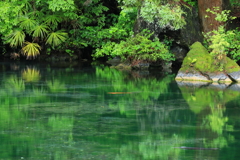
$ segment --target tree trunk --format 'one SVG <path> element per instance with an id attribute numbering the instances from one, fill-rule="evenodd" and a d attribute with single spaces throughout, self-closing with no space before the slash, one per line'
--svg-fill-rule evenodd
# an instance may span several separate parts
<path id="1" fill-rule="evenodd" d="M 206 33 L 210 31 L 218 29 L 218 28 L 221 24 L 221 23 L 215 20 L 215 15 L 209 12 L 206 12 L 206 11 L 208 8 L 212 10 L 215 8 L 213 7 L 219 7 L 219 14 L 222 10 L 229 9 L 230 9 L 230 4 L 229 0 L 198 0 L 199 17 L 202 25 L 202 30 L 205 34 Z M 205 18 L 205 16 L 208 16 L 208 18 Z"/>

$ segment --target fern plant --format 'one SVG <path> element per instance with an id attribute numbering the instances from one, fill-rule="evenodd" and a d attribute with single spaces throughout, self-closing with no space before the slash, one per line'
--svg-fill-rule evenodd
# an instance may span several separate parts
<path id="1" fill-rule="evenodd" d="M 46 44 L 48 44 L 54 47 L 55 47 L 59 45 L 67 39 L 68 35 L 65 31 L 61 30 L 58 31 L 49 33 L 46 41 Z"/>

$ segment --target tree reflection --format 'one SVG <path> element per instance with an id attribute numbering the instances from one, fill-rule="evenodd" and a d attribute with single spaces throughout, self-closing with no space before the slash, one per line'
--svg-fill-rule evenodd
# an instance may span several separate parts
<path id="1" fill-rule="evenodd" d="M 180 144 L 184 142 L 184 139 L 179 138 L 177 135 L 173 134 L 172 137 L 167 138 L 164 136 L 160 134 L 155 135 L 149 134 L 148 135 L 144 137 L 139 141 L 141 142 L 129 142 L 128 144 L 124 145 L 121 146 L 119 154 L 117 155 L 115 159 L 118 160 L 127 159 L 131 160 L 140 159 L 148 160 L 153 159 L 153 160 L 158 159 L 165 160 L 174 159 L 178 159 L 180 152 L 180 150 L 173 148 L 176 146 L 182 145 Z"/>
<path id="2" fill-rule="evenodd" d="M 50 67 L 44 71 L 36 67 L 27 67 L 35 70 L 36 76 L 23 76 L 20 66 L 19 72 L 10 72 L 1 75 L 0 106 L 0 123 L 2 144 L 0 144 L 0 159 L 9 159 L 14 155 L 13 159 L 53 159 L 134 159 L 190 159 L 184 155 L 189 151 L 178 148 L 182 146 L 209 148 L 222 148 L 234 142 L 235 137 L 231 133 L 234 127 L 230 122 L 230 118 L 226 113 L 226 104 L 238 96 L 238 92 L 229 90 L 219 90 L 200 87 L 180 87 L 181 93 L 173 82 L 174 75 L 148 76 L 144 78 L 134 77 L 129 73 L 97 66 L 95 70 L 85 71 L 72 69 L 67 71 L 63 69 L 52 70 Z M 196 154 L 202 154 L 201 150 L 196 150 Z M 195 158 L 206 159 L 201 155 Z M 30 75 L 35 75 L 31 70 Z"/>
<path id="3" fill-rule="evenodd" d="M 231 101 L 240 95 L 239 92 L 228 89 L 222 90 L 212 86 L 205 87 L 201 86 L 197 87 L 193 85 L 189 86 L 189 85 L 183 86 L 185 85 L 180 85 L 179 87 L 181 90 L 184 98 L 187 102 L 191 110 L 200 118 L 199 120 L 201 125 L 199 127 L 201 128 L 199 132 L 204 133 L 202 132 L 207 132 L 212 131 L 204 137 L 204 143 L 205 147 L 212 148 L 222 148 L 228 146 L 228 144 L 234 142 L 234 136 L 230 134 L 223 134 L 227 132 L 232 132 L 234 127 L 230 124 L 228 124 L 228 117 L 224 114 L 226 110 L 225 104 L 230 101 Z"/>

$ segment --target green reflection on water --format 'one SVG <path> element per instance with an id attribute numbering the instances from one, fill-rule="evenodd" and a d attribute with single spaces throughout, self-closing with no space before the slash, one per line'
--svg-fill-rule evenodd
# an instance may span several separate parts
<path id="1" fill-rule="evenodd" d="M 132 160 L 139 159 L 148 160 L 189 159 L 205 159 L 211 157 L 211 159 L 219 159 L 220 150 L 236 142 L 235 127 L 234 123 L 238 118 L 232 119 L 230 115 L 226 115 L 226 104 L 239 97 L 239 91 L 223 90 L 218 90 L 210 88 L 194 88 L 182 86 L 178 88 L 174 80 L 174 75 L 147 76 L 132 72 L 122 72 L 106 67 L 98 67 L 90 69 L 58 69 L 31 67 L 24 67 L 17 72 L 3 72 L 0 76 L 1 80 L 0 101 L 0 159 L 8 160 L 13 159 L 44 159 L 48 160 L 97 159 L 128 159 Z M 34 68 L 34 74 L 29 71 L 29 78 L 21 71 L 26 71 L 26 68 Z M 182 150 L 180 146 L 195 147 L 195 150 Z M 202 151 L 201 148 L 218 148 L 218 150 L 206 150 Z"/>

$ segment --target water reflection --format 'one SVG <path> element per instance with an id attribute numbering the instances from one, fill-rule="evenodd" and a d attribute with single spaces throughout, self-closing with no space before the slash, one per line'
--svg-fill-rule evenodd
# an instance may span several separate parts
<path id="1" fill-rule="evenodd" d="M 239 153 L 232 148 L 236 145 L 240 145 L 238 140 L 238 131 L 240 126 L 236 125 L 239 119 L 235 114 L 238 110 L 238 101 L 234 101 L 239 97 L 239 91 L 235 89 L 222 89 L 204 86 L 176 84 L 174 80 L 174 75 L 167 75 L 163 73 L 156 76 L 134 72 L 122 72 L 106 67 L 82 68 L 57 68 L 49 66 L 16 65 L 12 67 L 5 64 L 0 65 L 3 72 L 0 73 L 1 84 L 0 97 L 0 159 L 6 160 L 10 159 L 46 160 L 103 159 L 157 160 L 182 159 L 188 160 L 197 159 L 225 159 L 228 155 L 222 155 L 222 151 L 231 153 L 232 159 L 238 157 Z"/>
<path id="2" fill-rule="evenodd" d="M 31 67 L 27 67 L 27 68 L 23 70 L 22 74 L 22 78 L 27 82 L 35 82 L 39 81 L 41 76 L 39 70 L 33 67 L 29 68 Z"/>
<path id="3" fill-rule="evenodd" d="M 206 148 L 218 148 L 219 150 L 230 145 L 234 143 L 235 141 L 234 135 L 230 133 L 234 133 L 234 127 L 232 123 L 229 123 L 229 117 L 225 114 L 226 108 L 226 103 L 227 103 L 235 99 L 240 96 L 240 91 L 233 90 L 229 87 L 222 87 L 224 84 L 221 86 L 203 83 L 198 83 L 197 85 L 192 83 L 186 83 L 184 84 L 180 82 L 179 87 L 181 91 L 184 98 L 193 112 L 196 113 L 199 118 L 199 122 L 197 124 L 199 128 L 198 132 L 203 134 L 197 134 L 200 138 L 205 133 L 203 146 Z M 224 90 L 220 89 L 224 88 Z"/>

